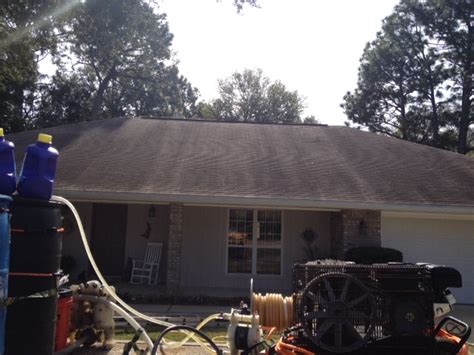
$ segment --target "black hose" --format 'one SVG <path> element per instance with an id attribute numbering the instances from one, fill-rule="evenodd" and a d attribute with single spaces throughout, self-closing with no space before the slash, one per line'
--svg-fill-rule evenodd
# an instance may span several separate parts
<path id="1" fill-rule="evenodd" d="M 263 345 L 265 345 L 269 347 L 266 342 L 267 341 L 261 341 L 248 348 L 243 351 L 242 350 L 242 355 L 250 355 L 252 352 L 254 350 L 260 346 Z"/>
<path id="2" fill-rule="evenodd" d="M 199 330 L 195 328 L 185 325 L 178 325 L 174 326 L 171 326 L 165 329 L 159 336 L 155 342 L 153 348 L 151 352 L 151 355 L 156 355 L 157 353 L 158 348 L 164 336 L 168 333 L 172 331 L 179 330 L 186 330 L 191 331 L 197 334 L 209 343 L 211 346 L 216 352 L 216 354 L 220 355 L 223 353 L 222 352 L 214 342 L 205 334 Z"/>

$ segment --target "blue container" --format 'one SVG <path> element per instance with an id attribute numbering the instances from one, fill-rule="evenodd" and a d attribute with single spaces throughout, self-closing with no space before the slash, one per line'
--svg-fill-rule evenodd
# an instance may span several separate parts
<path id="1" fill-rule="evenodd" d="M 14 144 L 11 142 L 5 140 L 3 128 L 0 128 L 0 194 L 5 195 L 11 195 L 15 191 L 16 187 L 16 170 L 14 154 Z"/>
<path id="2" fill-rule="evenodd" d="M 28 146 L 21 170 L 17 190 L 20 196 L 28 198 L 34 198 L 48 200 L 51 198 L 56 169 L 57 159 L 59 155 L 57 150 L 52 145 L 52 136 L 44 134 L 39 134 L 37 142 Z"/>
<path id="3" fill-rule="evenodd" d="M 8 210 L 11 199 L 9 196 L 0 195 L 0 355 L 3 355 L 5 350 L 5 332 L 6 310 L 4 303 L 8 294 L 8 271 L 9 265 L 10 243 L 10 233 L 9 214 Z"/>

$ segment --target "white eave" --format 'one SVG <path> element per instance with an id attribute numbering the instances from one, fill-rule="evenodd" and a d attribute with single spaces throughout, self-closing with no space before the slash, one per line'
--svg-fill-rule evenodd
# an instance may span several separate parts
<path id="1" fill-rule="evenodd" d="M 56 189 L 54 194 L 59 195 L 74 201 L 83 202 L 121 203 L 136 204 L 161 204 L 180 203 L 186 205 L 213 206 L 222 207 L 226 206 L 259 207 L 286 209 L 319 210 L 336 211 L 343 209 L 357 209 L 378 210 L 383 211 L 384 215 L 389 216 L 404 216 L 399 213 L 408 213 L 413 216 L 414 213 L 423 214 L 434 214 L 459 215 L 461 219 L 469 218 L 474 218 L 474 206 L 427 205 L 423 204 L 390 203 L 372 202 L 344 201 L 301 199 L 291 199 L 271 198 L 247 196 L 219 196 L 197 195 L 167 194 L 99 191 L 83 191 L 60 189 Z"/>

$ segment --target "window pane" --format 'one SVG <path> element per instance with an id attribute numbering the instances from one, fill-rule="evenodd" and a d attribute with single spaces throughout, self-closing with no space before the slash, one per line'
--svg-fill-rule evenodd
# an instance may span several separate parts
<path id="1" fill-rule="evenodd" d="M 269 274 L 280 275 L 281 269 L 281 250 L 279 249 L 261 248 L 257 250 L 257 274 Z"/>
<path id="2" fill-rule="evenodd" d="M 228 273 L 252 273 L 252 248 L 233 247 L 229 247 L 228 258 Z"/>
<path id="3" fill-rule="evenodd" d="M 257 242 L 258 246 L 269 246 L 276 247 L 280 246 L 281 238 L 281 211 L 258 211 L 259 234 Z"/>
<path id="4" fill-rule="evenodd" d="M 252 245 L 253 233 L 253 210 L 245 210 L 231 209 L 229 212 L 229 220 L 228 243 L 230 245 Z"/>

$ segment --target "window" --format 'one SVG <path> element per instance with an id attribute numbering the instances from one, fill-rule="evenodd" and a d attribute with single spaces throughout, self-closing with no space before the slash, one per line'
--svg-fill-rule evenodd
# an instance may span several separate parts
<path id="1" fill-rule="evenodd" d="M 233 209 L 229 209 L 228 246 L 227 271 L 230 273 L 254 274 L 281 275 L 281 211 L 267 210 Z"/>

